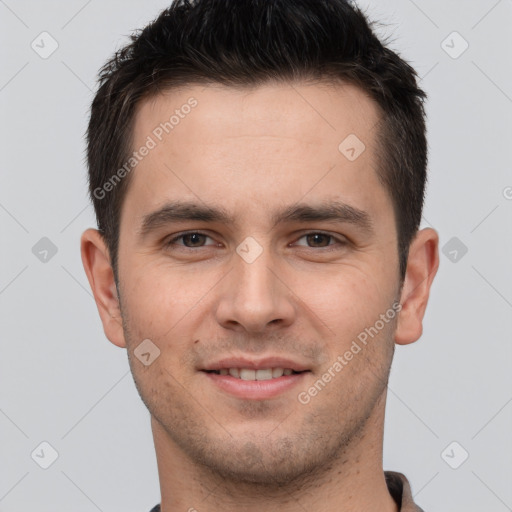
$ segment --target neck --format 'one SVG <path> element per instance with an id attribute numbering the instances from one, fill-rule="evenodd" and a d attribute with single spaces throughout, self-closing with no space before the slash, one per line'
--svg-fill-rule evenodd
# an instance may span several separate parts
<path id="1" fill-rule="evenodd" d="M 378 510 L 382 512 L 398 512 L 398 507 L 388 491 L 382 466 L 382 436 L 384 417 L 385 395 L 374 410 L 361 433 L 340 453 L 317 471 L 309 473 L 285 485 L 264 485 L 224 479 L 209 468 L 193 460 L 176 445 L 159 422 L 152 416 L 152 426 L 158 465 L 161 493 L 161 512 L 174 512 L 179 510 L 193 512 L 239 511 L 256 512 L 263 510 L 278 510 L 282 512 L 295 512 L 299 510 L 321 510 L 327 512 L 354 512 L 362 510 Z"/>

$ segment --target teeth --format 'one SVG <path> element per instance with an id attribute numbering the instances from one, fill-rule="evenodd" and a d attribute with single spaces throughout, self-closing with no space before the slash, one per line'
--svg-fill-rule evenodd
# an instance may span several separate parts
<path id="1" fill-rule="evenodd" d="M 244 380 L 256 380 L 261 381 L 279 377 L 292 375 L 293 371 L 292 369 L 275 368 L 259 369 L 258 370 L 243 368 L 230 368 L 228 369 L 224 368 L 217 371 L 221 375 L 227 375 Z"/>
<path id="2" fill-rule="evenodd" d="M 261 381 L 264 380 L 268 380 L 272 379 L 273 376 L 272 369 L 260 369 L 255 372 L 256 381 L 257 380 Z"/>
<path id="3" fill-rule="evenodd" d="M 256 378 L 256 371 L 251 369 L 240 369 L 240 379 L 245 380 L 255 380 Z"/>
<path id="4" fill-rule="evenodd" d="M 283 374 L 283 368 L 275 368 L 273 369 L 272 370 L 272 377 L 275 378 L 281 377 Z"/>

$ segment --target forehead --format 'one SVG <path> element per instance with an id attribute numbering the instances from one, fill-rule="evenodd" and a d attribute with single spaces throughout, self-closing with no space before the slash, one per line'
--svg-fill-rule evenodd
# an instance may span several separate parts
<path id="1" fill-rule="evenodd" d="M 375 201 L 375 188 L 381 188 L 375 170 L 378 166 L 375 149 L 379 126 L 380 112 L 378 105 L 361 90 L 353 85 L 319 83 L 313 84 L 283 83 L 247 88 L 236 88 L 217 85 L 197 85 L 168 90 L 141 102 L 136 112 L 133 135 L 133 150 L 151 146 L 133 172 L 126 199 L 135 197 L 140 207 L 156 207 L 171 196 L 192 199 L 224 198 L 225 203 L 238 198 L 241 206 L 249 193 L 254 202 L 300 198 L 306 194 L 330 196 L 336 191 L 350 195 L 358 194 L 363 204 Z"/>
<path id="2" fill-rule="evenodd" d="M 228 136 L 256 136 L 265 137 L 290 135 L 308 142 L 336 143 L 345 134 L 354 133 L 362 137 L 368 136 L 380 118 L 380 108 L 364 91 L 354 85 L 317 82 L 313 84 L 297 83 L 285 83 L 269 84 L 251 87 L 230 87 L 217 84 L 197 85 L 167 90 L 142 101 L 138 106 L 135 117 L 134 139 L 135 145 L 156 129 L 160 123 L 170 122 L 172 128 L 168 133 L 164 130 L 163 136 L 172 134 L 173 139 L 180 143 L 194 135 L 203 142 L 215 142 Z M 191 128 L 184 133 L 183 127 L 178 130 L 180 124 Z M 188 108 L 194 98 L 195 107 Z"/>

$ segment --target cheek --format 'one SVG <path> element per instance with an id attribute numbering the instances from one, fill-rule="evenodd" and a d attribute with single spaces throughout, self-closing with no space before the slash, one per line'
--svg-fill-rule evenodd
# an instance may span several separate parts
<path id="1" fill-rule="evenodd" d="M 393 299 L 393 292 L 394 280 L 385 274 L 385 269 L 375 262 L 359 264 L 342 264 L 321 273 L 303 273 L 295 276 L 293 289 L 297 296 L 316 312 L 321 314 L 323 320 L 344 325 L 348 321 L 359 322 L 372 319 L 382 313 L 390 306 Z"/>
<path id="2" fill-rule="evenodd" d="M 132 270 L 123 275 L 123 306 L 132 332 L 139 337 L 152 339 L 157 343 L 165 340 L 167 336 L 172 336 L 176 328 L 181 332 L 185 329 L 190 315 L 202 302 L 222 276 L 222 272 L 212 269 L 208 272 L 199 272 L 183 267 L 178 267 L 160 263 L 141 266 L 133 265 Z"/>
<path id="3" fill-rule="evenodd" d="M 337 356 L 348 351 L 356 339 L 370 339 L 367 329 L 374 327 L 377 321 L 378 333 L 375 339 L 382 340 L 387 347 L 392 325 L 391 319 L 396 315 L 392 307 L 395 298 L 394 291 L 394 282 L 390 278 L 383 275 L 383 269 L 376 273 L 375 267 L 365 269 L 363 266 L 341 266 L 335 271 L 331 270 L 328 275 L 319 275 L 303 274 L 294 281 L 293 290 L 303 303 L 300 314 L 308 318 L 308 323 L 322 333 L 324 348 L 330 360 L 335 360 Z M 380 320 L 382 315 L 388 313 L 385 324 Z M 364 359 L 371 350 L 365 349 L 365 357 L 358 357 L 358 361 Z M 378 345 L 372 348 L 379 350 Z M 373 335 L 376 330 L 371 330 Z"/>

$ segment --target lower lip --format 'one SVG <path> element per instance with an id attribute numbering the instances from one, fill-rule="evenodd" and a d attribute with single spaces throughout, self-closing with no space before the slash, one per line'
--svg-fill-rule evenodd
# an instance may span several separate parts
<path id="1" fill-rule="evenodd" d="M 308 372 L 304 372 L 261 381 L 255 380 L 244 380 L 227 375 L 222 375 L 211 372 L 203 372 L 211 381 L 215 385 L 224 391 L 232 395 L 242 399 L 259 400 L 269 399 L 277 396 L 291 389 L 299 384 Z"/>

